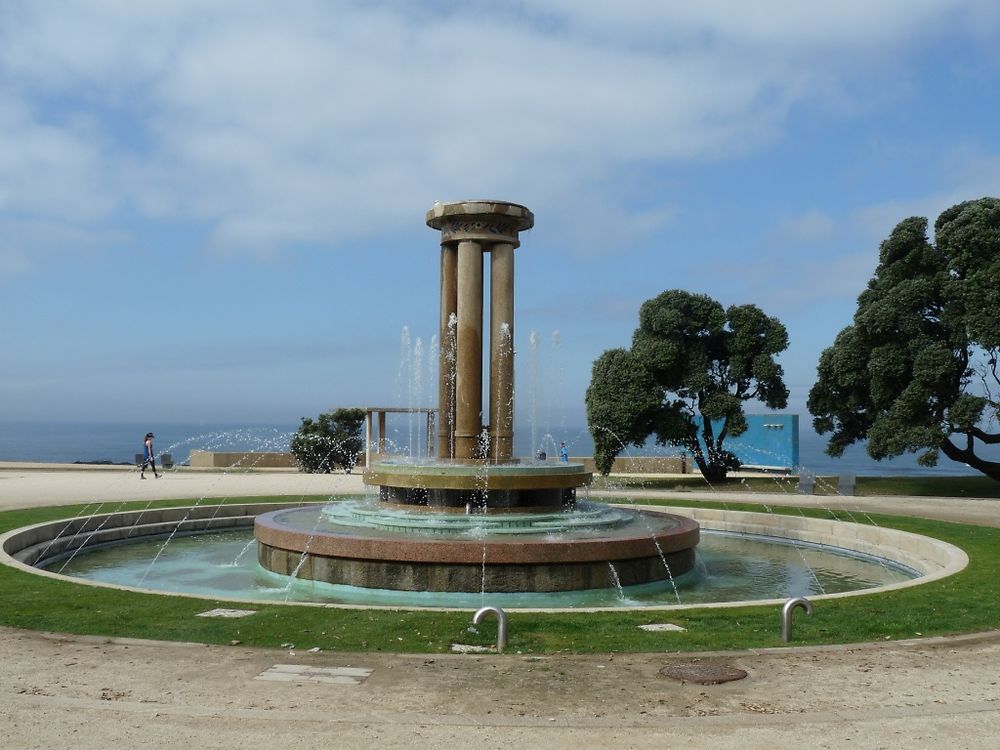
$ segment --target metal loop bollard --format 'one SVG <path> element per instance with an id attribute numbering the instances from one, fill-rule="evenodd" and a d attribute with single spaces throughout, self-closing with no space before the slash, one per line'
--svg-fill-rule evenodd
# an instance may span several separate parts
<path id="1" fill-rule="evenodd" d="M 502 652 L 506 645 L 507 641 L 507 631 L 508 623 L 507 616 L 503 609 L 495 606 L 485 606 L 476 611 L 472 619 L 472 625 L 479 625 L 487 615 L 492 614 L 496 616 L 498 622 L 497 643 L 497 652 Z"/>
<path id="2" fill-rule="evenodd" d="M 800 607 L 809 615 L 813 615 L 813 606 L 807 598 L 797 597 L 787 600 L 782 609 L 782 640 L 787 643 L 791 638 L 791 629 L 792 613 L 795 608 Z"/>

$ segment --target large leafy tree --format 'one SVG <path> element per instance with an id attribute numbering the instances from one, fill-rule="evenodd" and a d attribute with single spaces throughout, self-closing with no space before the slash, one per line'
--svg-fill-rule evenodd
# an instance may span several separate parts
<path id="1" fill-rule="evenodd" d="M 319 415 L 318 419 L 302 418 L 298 432 L 291 439 L 290 448 L 301 470 L 307 473 L 330 473 L 337 468 L 344 468 L 349 474 L 357 462 L 358 456 L 365 445 L 360 431 L 365 418 L 365 411 L 361 409 L 338 409 L 333 412 Z"/>
<path id="2" fill-rule="evenodd" d="M 786 407 L 788 392 L 775 356 L 788 347 L 786 327 L 751 304 L 725 308 L 710 297 L 672 289 L 642 304 L 631 348 L 607 350 L 595 361 L 586 397 L 588 421 L 595 443 L 595 464 L 600 473 L 608 474 L 617 455 L 629 444 L 640 446 L 653 434 L 659 444 L 681 446 L 690 452 L 704 477 L 715 482 L 739 465 L 734 455 L 724 449 L 725 438 L 742 434 L 748 428 L 742 404 L 755 399 L 774 409 Z"/>
<path id="3" fill-rule="evenodd" d="M 997 424 L 1000 384 L 997 363 L 1000 352 L 1000 199 L 985 198 L 959 204 L 943 212 L 935 224 L 935 243 L 928 241 L 926 218 L 914 217 L 901 221 L 881 245 L 878 266 L 865 291 L 860 296 L 852 324 L 841 331 L 819 360 L 818 378 L 809 395 L 808 406 L 818 433 L 831 433 L 826 453 L 837 457 L 852 443 L 867 440 L 867 451 L 875 460 L 918 452 L 921 465 L 936 465 L 940 453 L 1000 480 L 1000 463 L 983 457 L 983 447 L 1000 442 Z"/>

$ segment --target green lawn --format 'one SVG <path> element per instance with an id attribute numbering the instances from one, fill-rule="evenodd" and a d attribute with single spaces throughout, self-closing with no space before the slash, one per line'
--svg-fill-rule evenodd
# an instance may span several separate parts
<path id="1" fill-rule="evenodd" d="M 1000 498 L 1000 483 L 985 476 L 942 476 L 938 477 L 858 477 L 856 483 L 856 495 L 863 496 L 894 495 L 916 496 Z M 730 479 L 709 486 L 699 474 L 688 477 L 666 478 L 610 475 L 610 477 L 595 477 L 593 487 L 597 489 L 621 490 L 634 489 L 661 489 L 679 492 L 687 492 L 710 489 L 714 491 L 727 492 L 747 491 L 792 494 L 796 492 L 797 478 L 774 475 Z M 814 494 L 824 496 L 837 496 L 837 476 L 821 476 L 817 478 Z"/>
<path id="2" fill-rule="evenodd" d="M 343 609 L 294 605 L 254 604 L 255 615 L 237 620 L 198 618 L 195 614 L 217 606 L 232 607 L 232 603 L 182 597 L 132 593 L 46 578 L 0 565 L 0 625 L 69 633 L 273 647 L 291 643 L 298 649 L 439 653 L 455 642 L 489 645 L 496 636 L 494 619 L 479 627 L 479 634 L 468 633 L 472 611 L 454 612 Z M 972 560 L 967 570 L 943 580 L 890 593 L 816 602 L 814 616 L 796 615 L 794 644 L 846 643 L 970 632 L 995 628 L 1000 621 L 1000 529 L 889 516 L 873 515 L 871 522 L 936 537 L 965 549 Z M 509 653 L 684 651 L 757 648 L 781 645 L 779 607 L 765 607 L 595 613 L 509 613 Z M 80 506 L 0 512 L 0 533 L 20 526 L 77 515 Z M 671 622 L 687 628 L 686 633 L 647 633 L 636 626 L 656 622 Z M 837 518 L 827 510 L 786 508 L 770 512 Z M 232 498 L 222 502 L 285 502 L 288 498 Z M 727 503 L 728 508 L 763 511 L 760 505 Z M 142 508 L 146 504 L 130 503 L 105 510 Z M 650 504 L 684 505 L 682 498 Z M 189 501 L 156 503 L 161 506 L 185 504 Z"/>

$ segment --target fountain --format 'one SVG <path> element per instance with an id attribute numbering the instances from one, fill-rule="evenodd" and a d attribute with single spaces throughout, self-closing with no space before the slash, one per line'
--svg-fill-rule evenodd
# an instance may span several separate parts
<path id="1" fill-rule="evenodd" d="M 255 525 L 259 562 L 264 568 L 283 575 L 374 589 L 452 592 L 553 592 L 586 590 L 666 581 L 691 569 L 700 528 L 692 519 L 657 512 L 625 510 L 578 501 L 576 489 L 589 484 L 593 475 L 579 463 L 514 458 L 514 250 L 520 246 L 519 233 L 533 226 L 534 216 L 525 206 L 497 201 L 438 202 L 426 215 L 427 224 L 440 232 L 441 260 L 437 460 L 379 457 L 364 473 L 365 484 L 379 489 L 376 502 L 334 503 L 319 511 L 314 508 L 283 510 L 258 516 Z M 487 424 L 483 424 L 484 255 L 490 255 L 489 361 Z"/>
<path id="2" fill-rule="evenodd" d="M 810 517 L 703 507 L 676 508 L 677 516 L 649 508 L 622 508 L 579 500 L 576 490 L 590 483 L 591 474 L 577 462 L 513 458 L 513 255 L 519 232 L 532 226 L 534 218 L 525 207 L 507 203 L 479 201 L 434 205 L 426 221 L 441 232 L 440 426 L 436 459 L 378 456 L 364 476 L 377 495 L 312 505 L 241 502 L 209 505 L 202 494 L 194 504 L 168 508 L 146 507 L 106 512 L 86 506 L 75 516 L 15 529 L 0 537 L 0 562 L 49 576 L 82 578 L 96 583 L 212 598 L 396 607 L 599 607 L 667 607 L 709 603 L 786 603 L 789 597 L 809 596 L 809 601 L 914 585 L 954 574 L 969 562 L 964 552 L 944 542 L 877 525 Z M 487 425 L 483 425 L 483 253 L 492 256 Z M 257 544 L 258 560 L 248 553 Z"/>

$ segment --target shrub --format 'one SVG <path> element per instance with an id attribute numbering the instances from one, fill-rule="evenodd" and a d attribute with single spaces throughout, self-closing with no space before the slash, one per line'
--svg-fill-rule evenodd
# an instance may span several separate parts
<path id="1" fill-rule="evenodd" d="M 363 448 L 363 439 L 361 435 L 361 428 L 365 418 L 365 411 L 361 409 L 338 409 L 331 413 L 323 413 L 315 420 L 303 417 L 298 431 L 291 441 L 290 448 L 301 470 L 307 473 L 331 473 L 334 469 L 342 468 L 349 474 L 357 462 L 358 456 Z"/>

